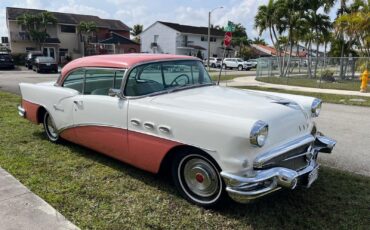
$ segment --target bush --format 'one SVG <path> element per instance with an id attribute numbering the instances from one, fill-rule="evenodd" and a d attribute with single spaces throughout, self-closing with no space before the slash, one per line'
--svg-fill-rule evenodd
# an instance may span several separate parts
<path id="1" fill-rule="evenodd" d="M 322 81 L 329 82 L 334 82 L 336 81 L 334 77 L 333 78 L 334 72 L 330 70 L 325 70 L 321 72 L 321 77 Z"/>
<path id="2" fill-rule="evenodd" d="M 25 58 L 27 54 L 25 53 L 13 53 L 15 54 L 11 54 L 13 59 L 14 59 L 15 66 L 16 65 L 24 65 L 25 63 Z"/>

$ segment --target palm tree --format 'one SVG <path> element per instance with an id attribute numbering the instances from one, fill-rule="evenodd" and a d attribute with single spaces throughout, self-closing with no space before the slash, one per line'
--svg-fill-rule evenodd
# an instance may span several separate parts
<path id="1" fill-rule="evenodd" d="M 279 26 L 278 19 L 278 15 L 280 4 L 277 4 L 277 2 L 273 0 L 269 0 L 268 4 L 259 6 L 257 13 L 255 17 L 255 27 L 259 32 L 260 37 L 264 31 L 268 30 L 271 41 L 277 52 L 277 60 L 280 72 L 281 73 L 283 72 L 282 71 L 280 59 L 281 54 L 279 48 L 280 46 L 278 38 L 278 32 L 277 30 Z"/>
<path id="2" fill-rule="evenodd" d="M 133 26 L 131 33 L 132 36 L 134 36 L 134 40 L 139 43 L 140 43 L 140 39 L 139 34 L 141 34 L 143 30 L 143 25 L 137 24 Z"/>
<path id="3" fill-rule="evenodd" d="M 38 14 L 30 14 L 26 13 L 17 17 L 17 23 L 25 27 L 25 30 L 33 41 L 34 41 L 39 48 L 40 50 L 42 45 L 45 41 L 49 35 L 47 32 L 47 27 L 50 23 L 51 24 L 55 25 L 57 22 L 57 20 L 51 12 L 42 12 Z"/>
<path id="4" fill-rule="evenodd" d="M 87 22 L 83 21 L 81 21 L 77 27 L 78 31 L 80 36 L 79 36 L 84 45 L 84 49 L 83 47 L 84 53 L 83 52 L 84 57 L 86 53 L 86 47 L 89 47 L 90 45 L 91 38 L 97 30 L 97 26 L 96 26 L 95 22 L 91 21 Z"/>
<path id="5" fill-rule="evenodd" d="M 251 44 L 254 44 L 267 45 L 266 41 L 262 38 L 260 37 L 255 37 L 251 42 Z"/>

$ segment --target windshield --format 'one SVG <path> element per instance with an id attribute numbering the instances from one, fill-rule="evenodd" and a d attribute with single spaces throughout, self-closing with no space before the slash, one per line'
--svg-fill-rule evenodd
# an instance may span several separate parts
<path id="1" fill-rule="evenodd" d="M 41 57 L 37 57 L 36 60 L 39 62 L 54 62 L 54 59 L 52 57 L 40 56 Z"/>
<path id="2" fill-rule="evenodd" d="M 180 89 L 191 88 L 200 86 L 213 84 L 207 72 L 204 67 L 199 61 L 188 60 L 176 61 L 161 62 L 142 65 L 135 68 L 131 71 L 128 77 L 125 90 L 125 96 L 140 96 L 160 92 L 172 91 L 176 89 Z"/>

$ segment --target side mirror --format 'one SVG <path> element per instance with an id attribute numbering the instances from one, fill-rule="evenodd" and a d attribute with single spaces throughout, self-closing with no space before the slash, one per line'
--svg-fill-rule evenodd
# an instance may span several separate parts
<path id="1" fill-rule="evenodd" d="M 108 92 L 108 95 L 112 97 L 116 97 L 116 96 L 120 98 L 121 99 L 125 98 L 124 97 L 122 94 L 121 90 L 120 89 L 116 89 L 110 88 Z"/>

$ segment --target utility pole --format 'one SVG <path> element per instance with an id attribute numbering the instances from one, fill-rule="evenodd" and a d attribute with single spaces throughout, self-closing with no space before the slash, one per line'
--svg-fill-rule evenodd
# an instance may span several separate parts
<path id="1" fill-rule="evenodd" d="M 217 7 L 208 12 L 208 40 L 207 38 L 208 46 L 208 51 L 207 62 L 208 72 L 210 69 L 210 54 L 211 56 L 210 51 L 210 40 L 211 32 L 210 34 L 211 26 L 211 14 L 214 10 L 218 9 L 222 9 L 224 7 L 222 6 L 218 7 Z"/>

